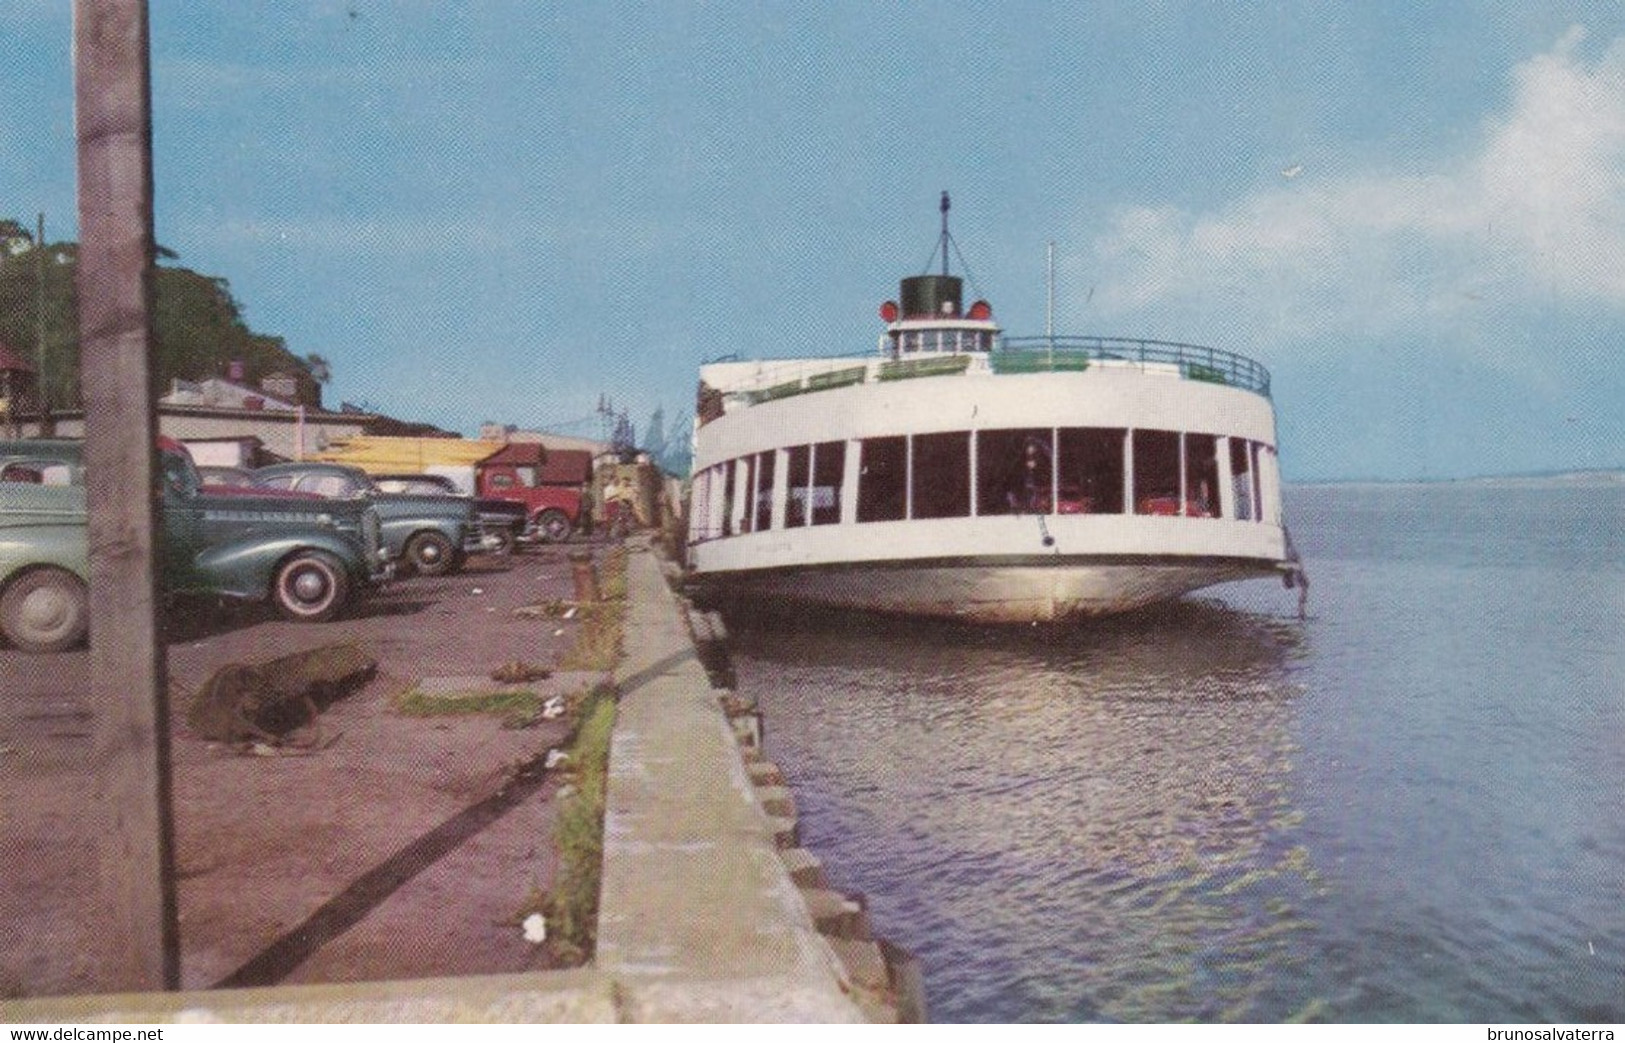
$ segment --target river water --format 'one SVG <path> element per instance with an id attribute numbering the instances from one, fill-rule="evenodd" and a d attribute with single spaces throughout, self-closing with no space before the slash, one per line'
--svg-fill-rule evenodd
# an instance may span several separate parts
<path id="1" fill-rule="evenodd" d="M 1625 488 L 1374 486 L 1288 487 L 1286 511 L 1313 582 L 1307 621 L 1296 619 L 1296 597 L 1270 580 L 1220 587 L 1151 613 L 1064 628 L 996 629 L 867 620 L 772 623 L 732 620 L 738 686 L 762 700 L 769 751 L 797 793 L 804 842 L 824 860 L 836 887 L 865 894 L 876 929 L 922 959 L 931 1018 L 942 1021 L 1625 1021 Z"/>

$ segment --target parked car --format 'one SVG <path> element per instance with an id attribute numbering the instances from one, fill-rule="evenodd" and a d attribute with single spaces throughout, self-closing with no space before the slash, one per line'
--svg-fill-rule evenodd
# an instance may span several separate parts
<path id="1" fill-rule="evenodd" d="M 515 501 L 474 497 L 473 501 L 476 514 L 486 534 L 495 536 L 501 541 L 496 554 L 511 554 L 519 539 L 525 534 L 528 519 L 525 505 Z M 443 474 L 373 474 L 373 482 L 384 492 L 434 496 L 468 498 L 450 477 Z"/>
<path id="2" fill-rule="evenodd" d="M 320 510 L 277 494 L 216 496 L 206 492 L 189 455 L 180 444 L 161 440 L 162 483 L 159 491 L 164 592 L 171 598 L 196 595 L 272 603 L 286 619 L 323 622 L 339 615 L 363 590 L 388 578 L 391 570 L 383 548 L 379 514 L 367 502 L 322 504 Z M 88 537 L 82 442 L 67 440 L 0 441 L 0 632 L 16 648 L 33 652 L 60 652 L 81 642 L 88 631 Z"/>
<path id="3" fill-rule="evenodd" d="M 350 465 L 308 461 L 275 464 L 253 470 L 252 475 L 262 485 L 319 495 L 338 500 L 363 500 L 375 506 L 381 519 L 384 543 L 391 557 L 419 575 L 430 576 L 460 571 L 468 554 L 495 552 L 501 541 L 485 534 L 469 499 L 382 492 L 366 472 Z"/>

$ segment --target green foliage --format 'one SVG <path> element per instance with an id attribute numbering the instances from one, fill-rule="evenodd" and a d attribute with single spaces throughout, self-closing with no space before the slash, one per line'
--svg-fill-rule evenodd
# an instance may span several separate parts
<path id="1" fill-rule="evenodd" d="M 161 394 L 167 391 L 172 379 L 199 379 L 227 375 L 231 361 L 243 362 L 243 383 L 253 385 L 273 372 L 307 373 L 319 384 L 330 375 L 330 364 L 318 354 L 300 358 L 289 351 L 281 338 L 252 332 L 226 280 L 177 266 L 158 266 L 153 271 L 154 380 Z M 0 251 L 0 339 L 28 360 L 40 358 L 37 307 L 43 304 L 46 389 L 53 408 L 76 408 L 80 404 L 76 274 L 78 247 L 75 243 L 45 243 L 43 256 L 34 248 L 18 254 Z M 14 221 L 0 220 L 0 230 L 22 228 Z"/>
<path id="2" fill-rule="evenodd" d="M 608 756 L 615 718 L 616 691 L 612 686 L 599 685 L 590 693 L 582 708 L 578 729 L 569 749 L 576 791 L 559 797 L 554 837 L 559 853 L 557 875 L 548 901 L 549 941 L 565 963 L 582 963 L 593 954 L 602 869 L 603 829 Z"/>

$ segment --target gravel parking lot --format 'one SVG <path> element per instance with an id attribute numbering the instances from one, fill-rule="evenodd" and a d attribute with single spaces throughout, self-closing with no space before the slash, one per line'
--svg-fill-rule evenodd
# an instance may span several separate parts
<path id="1" fill-rule="evenodd" d="M 333 624 L 293 624 L 256 612 L 200 606 L 173 615 L 169 658 L 183 987 L 381 979 L 513 971 L 549 966 L 548 949 L 525 941 L 518 923 L 528 898 L 552 882 L 551 798 L 559 783 L 552 773 L 520 770 L 566 738 L 568 718 L 517 726 L 492 715 L 405 716 L 394 701 L 427 677 L 483 676 L 515 659 L 551 668 L 573 639 L 576 622 L 516 616 L 517 607 L 571 597 L 571 571 L 562 548 L 547 548 L 500 559 L 476 559 L 460 575 L 397 581 Z M 0 943 L 0 997 L 103 991 L 97 974 L 107 940 L 95 905 L 97 780 L 92 747 L 96 708 L 86 702 L 87 653 L 35 656 L 0 648 Z M 222 664 L 260 661 L 334 642 L 356 642 L 378 661 L 377 676 L 321 714 L 321 747 L 248 750 L 198 738 L 184 724 L 190 695 Z M 539 686 L 579 685 L 591 679 L 555 677 Z"/>

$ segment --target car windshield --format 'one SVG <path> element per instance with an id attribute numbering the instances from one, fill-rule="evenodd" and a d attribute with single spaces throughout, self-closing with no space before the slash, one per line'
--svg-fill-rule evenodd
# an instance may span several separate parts
<path id="1" fill-rule="evenodd" d="M 205 484 L 238 487 L 253 487 L 257 484 L 252 475 L 241 469 L 226 467 L 199 467 L 199 474 Z"/>
<path id="2" fill-rule="evenodd" d="M 430 495 L 445 495 L 448 490 L 432 480 L 416 478 L 387 478 L 376 481 L 377 488 L 387 493 Z"/>
<path id="3" fill-rule="evenodd" d="M 188 495 L 196 492 L 199 484 L 197 474 L 190 460 L 176 452 L 165 451 L 160 454 L 163 477 L 166 482 L 175 492 Z"/>

